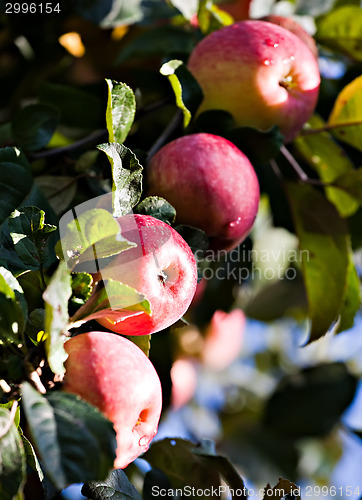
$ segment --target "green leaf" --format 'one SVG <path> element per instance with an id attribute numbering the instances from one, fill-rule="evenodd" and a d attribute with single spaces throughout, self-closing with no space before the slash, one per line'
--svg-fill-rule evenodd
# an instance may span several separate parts
<path id="1" fill-rule="evenodd" d="M 68 314 L 68 301 L 72 294 L 70 273 L 64 261 L 61 261 L 48 286 L 43 294 L 43 298 L 45 303 L 45 324 L 44 324 L 46 336 L 45 346 L 48 362 L 51 369 L 55 374 L 61 375 L 65 373 L 63 362 L 67 359 L 67 355 L 64 349 L 65 334 L 68 328 L 69 315 Z"/>
<path id="2" fill-rule="evenodd" d="M 12 273 L 5 268 L 0 267 L 0 340 L 5 343 L 14 343 L 18 344 L 22 342 L 22 335 L 24 331 L 27 314 L 27 305 L 22 288 Z"/>
<path id="3" fill-rule="evenodd" d="M 63 176 L 42 175 L 35 178 L 36 185 L 38 186 L 46 197 L 55 213 L 58 215 L 64 212 L 69 206 L 75 197 L 77 190 L 77 183 L 73 177 Z"/>
<path id="4" fill-rule="evenodd" d="M 92 288 L 93 279 L 91 275 L 87 273 L 77 273 L 72 276 L 72 284 L 71 282 L 72 290 L 72 295 L 77 302 L 83 303 L 90 298 L 93 287 Z"/>
<path id="5" fill-rule="evenodd" d="M 230 488 L 231 496 L 232 499 L 247 499 L 247 489 L 242 478 L 231 462 L 224 456 L 216 454 L 215 450 L 215 446 L 213 442 L 208 440 L 202 440 L 198 446 L 192 450 L 194 454 L 204 457 L 206 464 L 212 469 L 216 469 L 223 478 Z"/>
<path id="6" fill-rule="evenodd" d="M 268 428 L 281 435 L 296 438 L 327 435 L 338 422 L 342 414 L 352 401 L 354 397 L 357 385 L 357 379 L 349 373 L 344 363 L 327 363 L 304 369 L 292 375 L 288 375 L 283 378 L 267 403 L 264 414 L 264 423 Z"/>
<path id="7" fill-rule="evenodd" d="M 203 489 L 214 487 L 218 489 L 220 482 L 220 476 L 215 463 L 211 463 L 208 458 L 194 452 L 196 445 L 189 441 L 177 438 L 173 439 L 166 438 L 161 441 L 157 441 L 152 443 L 150 448 L 142 457 L 154 468 L 160 469 L 167 477 L 171 483 L 172 488 L 182 488 L 186 486 Z M 200 499 L 206 497 L 200 496 Z"/>
<path id="8" fill-rule="evenodd" d="M 68 86 L 46 82 L 41 85 L 39 91 L 39 98 L 42 103 L 46 103 L 57 108 L 60 112 L 60 123 L 73 128 L 77 128 L 86 131 L 93 131 L 104 126 L 104 109 L 103 100 L 98 96 L 91 93 L 72 86 Z"/>
<path id="9" fill-rule="evenodd" d="M 294 500 L 300 500 L 300 488 L 296 485 L 290 481 L 280 477 L 278 482 L 273 488 L 268 483 L 264 490 L 264 495 L 263 500 L 272 499 L 278 500 L 282 500 L 285 498 L 291 498 Z"/>
<path id="10" fill-rule="evenodd" d="M 19 143 L 22 148 L 28 151 L 36 151 L 42 149 L 48 144 L 58 125 L 59 121 L 59 112 L 53 107 L 47 104 L 31 104 L 21 109 L 14 118 L 12 124 L 12 131 L 15 138 Z"/>
<path id="11" fill-rule="evenodd" d="M 190 122 L 193 114 L 194 114 L 201 103 L 203 96 L 201 88 L 196 80 L 181 60 L 173 59 L 163 64 L 160 69 L 160 73 L 168 78 L 174 92 L 176 100 L 176 105 L 182 110 L 184 117 L 184 127 L 186 128 Z"/>
<path id="12" fill-rule="evenodd" d="M 293 145 L 308 163 L 318 174 L 322 181 L 329 184 L 345 173 L 347 177 L 354 172 L 354 165 L 345 152 L 333 139 L 330 133 L 326 132 L 316 134 L 301 136 L 294 140 Z M 357 211 L 359 204 L 348 192 L 344 192 L 337 188 L 331 187 L 325 187 L 326 197 L 333 203 L 342 217 L 348 217 Z M 308 123 L 308 128 L 317 129 L 322 128 L 326 125 L 322 118 L 314 114 Z"/>
<path id="13" fill-rule="evenodd" d="M 353 261 L 353 256 L 349 253 L 349 259 L 347 280 L 338 326 L 337 333 L 347 330 L 353 327 L 354 323 L 354 319 L 359 309 L 361 302 L 360 288 L 359 277 Z"/>
<path id="14" fill-rule="evenodd" d="M 151 336 L 150 334 L 148 335 L 141 335 L 125 336 L 125 337 L 136 345 L 144 352 L 147 357 L 149 357 L 149 353 L 151 345 Z"/>
<path id="15" fill-rule="evenodd" d="M 34 444 L 40 454 L 41 460 L 47 474 L 57 489 L 62 490 L 67 484 L 95 480 L 103 480 L 108 474 L 114 462 L 116 445 L 115 432 L 112 425 L 98 410 L 75 395 L 62 392 L 53 392 L 45 397 L 40 394 L 28 383 L 24 383 L 22 390 L 22 402 Z"/>
<path id="16" fill-rule="evenodd" d="M 41 308 L 36 309 L 32 310 L 28 317 L 26 328 L 26 334 L 36 346 L 40 340 L 45 338 L 44 328 L 45 320 L 45 310 Z"/>
<path id="17" fill-rule="evenodd" d="M 20 210 L 15 210 L 11 215 L 9 219 L 9 228 L 16 252 L 24 264 L 31 270 L 36 270 L 44 266 L 48 260 L 47 243 L 48 239 L 52 232 L 56 230 L 56 226 L 45 224 L 45 212 L 35 207 L 25 207 Z"/>
<path id="18" fill-rule="evenodd" d="M 362 145 L 360 139 L 362 131 L 362 76 L 359 76 L 346 86 L 342 90 L 338 95 L 328 120 L 328 125 L 333 126 L 333 135 L 340 140 L 362 151 Z"/>
<path id="19" fill-rule="evenodd" d="M 336 178 L 333 183 L 337 188 L 346 192 L 350 196 L 352 196 L 359 205 L 362 205 L 362 168 L 345 173 Z"/>
<path id="20" fill-rule="evenodd" d="M 123 63 L 129 59 L 146 58 L 153 56 L 164 56 L 175 53 L 180 54 L 188 54 L 192 51 L 196 41 L 192 33 L 182 28 L 169 25 L 159 26 L 144 32 L 127 45 L 121 52 L 116 60 L 116 64 Z"/>
<path id="21" fill-rule="evenodd" d="M 36 472 L 37 472 L 39 480 L 42 482 L 44 478 L 44 475 L 34 449 L 32 445 L 29 440 L 25 437 L 21 428 L 19 428 L 19 432 L 22 440 L 26 458 L 27 464 Z"/>
<path id="22" fill-rule="evenodd" d="M 133 484 L 129 480 L 125 473 L 120 469 L 111 472 L 105 481 L 99 482 L 90 482 L 83 485 L 81 493 L 90 500 L 104 500 L 108 499 L 113 500 L 141 500 L 142 498 Z"/>
<path id="23" fill-rule="evenodd" d="M 136 213 L 151 216 L 171 225 L 172 225 L 175 220 L 176 216 L 176 211 L 172 205 L 167 202 L 164 198 L 156 196 L 149 196 L 142 201 L 136 206 L 135 211 Z"/>
<path id="24" fill-rule="evenodd" d="M 337 320 L 342 307 L 343 298 L 347 279 L 349 246 L 348 232 L 345 224 L 332 204 L 326 200 L 324 196 L 316 190 L 307 185 L 288 183 L 286 187 L 298 237 L 302 263 L 302 268 L 308 301 L 309 315 L 311 322 L 311 330 L 309 343 L 326 334 L 333 322 Z"/>
<path id="25" fill-rule="evenodd" d="M 106 119 L 109 138 L 109 142 L 123 143 L 125 140 L 129 132 L 134 120 L 136 109 L 136 102 L 134 93 L 129 86 L 124 83 L 120 83 L 110 79 L 106 79 L 108 87 L 108 98 L 106 114 Z"/>
<path id="26" fill-rule="evenodd" d="M 82 306 L 78 310 L 71 318 L 69 327 L 73 328 L 91 320 L 102 318 L 106 316 L 109 321 L 114 321 L 115 324 L 135 315 L 146 314 L 151 315 L 150 305 L 145 296 L 129 286 L 117 281 L 107 280 L 104 287 L 101 283 L 95 287 L 93 294 L 87 302 Z"/>
<path id="27" fill-rule="evenodd" d="M 25 480 L 26 470 L 25 453 L 20 435 L 14 420 L 14 416 L 7 408 L 0 408 L 0 462 L 1 466 L 0 483 L 0 496 L 1 500 L 13 500 L 22 490 Z"/>
<path id="28" fill-rule="evenodd" d="M 97 147 L 106 154 L 111 164 L 112 170 L 113 186 L 112 190 L 113 194 L 112 204 L 114 217 L 119 217 L 130 212 L 138 202 L 142 193 L 142 172 L 143 168 L 134 154 L 131 150 L 121 144 L 115 143 L 105 143 Z"/>
<path id="29" fill-rule="evenodd" d="M 361 41 L 362 35 L 362 11 L 360 6 L 349 5 L 334 9 L 316 20 L 317 24 L 317 31 L 315 35 L 316 41 L 334 50 L 340 51 L 358 61 L 362 61 L 362 45 Z"/>
<path id="30" fill-rule="evenodd" d="M 0 203 L 0 224 L 19 206 L 29 193 L 33 182 L 31 167 L 23 153 L 17 148 L 7 147 L 0 149 L 0 188 L 1 192 Z"/>
<path id="31" fill-rule="evenodd" d="M 81 270 L 90 273 L 95 273 L 99 271 L 98 260 L 103 258 L 110 257 L 130 248 L 136 245 L 121 236 L 119 226 L 116 220 L 107 210 L 100 208 L 95 208 L 86 211 L 78 215 L 74 209 L 63 216 L 60 221 L 59 226 L 61 239 L 56 246 L 56 251 L 59 258 L 65 259 L 69 268 L 73 270 L 77 266 L 77 270 Z"/>
<path id="32" fill-rule="evenodd" d="M 206 35 L 216 30 L 233 23 L 233 18 L 226 12 L 221 8 L 216 5 L 208 0 L 200 0 L 199 8 L 198 13 L 198 23 L 201 30 L 204 35 Z"/>

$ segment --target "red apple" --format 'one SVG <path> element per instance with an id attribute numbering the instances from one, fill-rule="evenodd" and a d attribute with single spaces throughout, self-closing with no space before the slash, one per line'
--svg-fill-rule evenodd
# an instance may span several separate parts
<path id="1" fill-rule="evenodd" d="M 214 248 L 232 249 L 246 237 L 252 226 L 257 213 L 259 200 L 259 186 L 256 174 L 248 158 L 233 144 L 224 138 L 212 134 L 200 133 L 183 136 L 167 144 L 153 156 L 148 166 L 149 194 L 162 196 L 170 202 L 176 209 L 178 223 L 191 225 L 204 230 L 209 237 Z"/>
<path id="2" fill-rule="evenodd" d="M 131 214 L 117 219 L 122 235 L 128 240 L 138 245 L 120 253 L 96 275 L 95 279 L 113 279 L 128 285 L 146 296 L 151 306 L 151 315 L 143 313 L 127 318 L 117 317 L 116 311 L 105 310 L 104 318 L 98 320 L 100 324 L 117 333 L 128 335 L 142 335 L 154 333 L 171 325 L 181 318 L 187 310 L 195 293 L 197 282 L 197 270 L 195 258 L 190 248 L 181 235 L 167 224 L 151 216 Z"/>
<path id="3" fill-rule="evenodd" d="M 287 143 L 292 140 L 314 111 L 318 97 L 320 77 L 317 61 L 310 50 L 300 38 L 288 30 L 278 25 L 258 20 L 249 20 L 235 23 L 215 31 L 200 41 L 191 54 L 188 64 L 189 69 L 201 86 L 204 97 L 198 112 L 214 109 L 221 109 L 232 114 L 237 125 L 253 127 L 265 131 L 277 124 Z"/>
<path id="4" fill-rule="evenodd" d="M 261 20 L 273 23 L 283 27 L 287 29 L 299 37 L 310 49 L 316 58 L 318 57 L 318 49 L 316 43 L 314 39 L 298 22 L 291 18 L 278 15 L 271 14 L 260 19 Z"/>
<path id="5" fill-rule="evenodd" d="M 214 370 L 221 370 L 225 368 L 236 359 L 241 349 L 245 324 L 245 314 L 239 309 L 235 309 L 229 313 L 219 310 L 215 312 L 205 332 L 205 341 L 201 356 L 203 363 Z"/>
<path id="6" fill-rule="evenodd" d="M 160 416 L 162 404 L 162 397 L 160 380 L 152 364 L 142 350 L 130 341 L 120 336 L 107 332 L 94 331 L 73 337 L 65 343 L 65 349 L 69 355 L 64 365 L 66 370 L 63 387 L 66 392 L 76 394 L 97 408 L 113 423 L 116 433 L 117 444 L 115 468 L 123 468 L 148 449 L 150 442 L 156 433 Z"/>

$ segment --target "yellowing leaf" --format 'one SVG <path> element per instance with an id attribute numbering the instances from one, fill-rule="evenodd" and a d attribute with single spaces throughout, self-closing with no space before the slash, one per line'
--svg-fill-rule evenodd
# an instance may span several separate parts
<path id="1" fill-rule="evenodd" d="M 352 5 L 348 5 L 333 10 L 317 20 L 317 31 L 315 37 L 320 44 L 328 46 L 332 49 L 341 51 L 358 61 L 362 61 L 362 10 L 360 6 Z"/>
<path id="2" fill-rule="evenodd" d="M 354 171 L 354 165 L 340 145 L 335 142 L 328 131 L 315 134 L 300 135 L 294 142 L 293 145 L 308 163 L 318 174 L 321 180 L 326 183 L 331 183 L 342 174 L 349 173 Z M 335 206 L 342 217 L 348 217 L 357 211 L 359 204 L 352 195 L 337 188 L 331 187 L 326 187 L 326 196 Z M 308 123 L 308 127 L 315 129 L 321 129 L 326 125 L 321 117 L 317 115 L 313 115 Z"/>
<path id="3" fill-rule="evenodd" d="M 361 139 L 362 131 L 362 76 L 359 76 L 345 87 L 341 91 L 336 100 L 328 121 L 329 126 L 339 126 L 333 129 L 333 133 L 337 138 L 362 151 L 362 143 Z"/>

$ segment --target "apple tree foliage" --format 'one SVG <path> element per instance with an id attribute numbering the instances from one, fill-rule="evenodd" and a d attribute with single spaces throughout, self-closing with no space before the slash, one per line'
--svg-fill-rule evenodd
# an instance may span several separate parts
<path id="1" fill-rule="evenodd" d="M 317 110 L 292 143 L 285 146 L 277 126 L 264 133 L 248 127 L 236 128 L 230 115 L 214 110 L 195 117 L 203 93 L 185 65 L 195 43 L 212 31 L 234 21 L 219 2 L 208 0 L 127 0 L 61 0 L 59 13 L 15 13 L 4 0 L 0 2 L 0 89 L 0 443 L 0 500 L 55 499 L 69 483 L 84 483 L 83 494 L 92 499 L 152 499 L 152 488 L 218 487 L 222 480 L 248 498 L 240 470 L 208 440 L 193 442 L 172 436 L 153 443 L 144 457 L 150 467 L 144 474 L 133 463 L 125 470 L 111 471 L 115 453 L 115 435 L 112 424 L 89 404 L 60 390 L 66 356 L 64 346 L 67 336 L 90 330 L 109 304 L 105 289 L 94 285 L 90 274 L 81 270 L 81 264 L 90 260 L 96 244 L 98 257 L 105 259 L 133 245 L 125 239 L 119 242 L 118 226 L 110 213 L 100 207 L 85 211 L 60 234 L 59 220 L 70 208 L 110 192 L 114 217 L 132 212 L 151 215 L 176 227 L 197 255 L 207 255 L 208 239 L 198 228 L 175 225 L 176 211 L 165 199 L 145 196 L 148 159 L 166 142 L 187 133 L 206 131 L 229 138 L 249 157 L 258 173 L 263 203 L 269 213 L 269 231 L 279 227 L 296 236 L 303 259 L 294 263 L 295 280 L 280 279 L 254 288 L 248 300 L 236 299 L 235 288 L 248 289 L 251 283 L 232 272 L 228 280 L 211 279 L 203 298 L 187 319 L 200 327 L 206 325 L 215 310 L 241 306 L 249 317 L 265 322 L 287 317 L 309 321 L 309 344 L 328 334 L 333 336 L 350 329 L 360 308 L 360 252 L 362 244 L 362 77 L 359 70 L 362 59 L 362 11 L 359 1 L 289 1 L 293 14 L 313 21 L 321 62 L 343 69 L 337 78 L 323 73 Z M 253 410 L 221 415 L 233 462 L 247 463 L 261 456 L 287 479 L 265 477 L 266 498 L 280 498 L 280 487 L 289 492 L 296 482 L 301 439 L 317 438 L 326 450 L 334 438 L 343 413 L 353 399 L 360 373 L 341 362 L 323 362 L 284 374 L 271 396 L 253 399 Z M 182 322 L 156 335 L 132 338 L 152 359 L 163 382 L 165 412 L 170 402 L 170 373 L 175 341 L 183 326 Z M 125 304 L 132 298 L 138 309 L 150 314 L 149 301 L 136 290 L 116 281 L 107 284 L 120 316 L 132 314 Z M 257 360 L 271 370 L 281 370 L 281 362 L 266 356 Z M 241 245 L 250 251 L 258 239 L 254 233 Z M 250 260 L 241 256 L 234 270 L 250 268 Z M 86 238 L 79 239 L 79 228 L 87 227 Z M 206 262 L 198 258 L 201 276 Z M 216 263 L 226 267 L 230 261 Z"/>

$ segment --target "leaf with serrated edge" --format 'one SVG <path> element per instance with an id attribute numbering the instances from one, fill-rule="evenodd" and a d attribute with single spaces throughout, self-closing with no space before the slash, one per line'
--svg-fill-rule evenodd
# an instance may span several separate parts
<path id="1" fill-rule="evenodd" d="M 52 232 L 56 230 L 56 226 L 45 223 L 45 212 L 35 207 L 25 207 L 20 210 L 15 210 L 11 215 L 9 219 L 9 228 L 15 249 L 22 262 L 27 265 L 29 269 L 34 270 L 38 269 L 44 265 L 47 259 L 46 248 L 46 242 Z"/>
<path id="2" fill-rule="evenodd" d="M 342 305 L 347 277 L 349 244 L 348 233 L 345 222 L 340 217 L 334 206 L 319 192 L 306 184 L 300 185 L 293 183 L 288 183 L 286 187 L 299 242 L 302 268 L 308 301 L 309 316 L 311 320 L 311 330 L 309 343 L 324 335 L 338 318 Z"/>
<path id="3" fill-rule="evenodd" d="M 134 206 L 138 203 L 142 193 L 142 172 L 143 168 L 140 164 L 134 153 L 122 144 L 114 143 L 107 143 L 96 146 L 106 154 L 111 164 L 112 170 L 113 185 L 112 190 L 112 205 L 114 217 L 119 217 L 130 212 Z"/>
<path id="4" fill-rule="evenodd" d="M 176 211 L 173 206 L 162 197 L 155 196 L 151 196 L 146 198 L 138 204 L 135 210 L 138 214 L 148 215 L 158 219 L 171 225 L 175 221 L 176 215 Z"/>
<path id="5" fill-rule="evenodd" d="M 109 137 L 109 142 L 123 143 L 127 136 L 134 120 L 136 108 L 136 103 L 135 96 L 131 88 L 124 83 L 120 83 L 110 79 L 106 79 L 108 87 L 108 98 L 106 114 L 106 120 Z"/>
<path id="6" fill-rule="evenodd" d="M 100 208 L 94 208 L 85 212 L 74 218 L 67 223 L 61 218 L 60 225 L 61 240 L 56 244 L 56 252 L 59 258 L 65 259 L 70 269 L 73 269 L 80 264 L 82 264 L 82 269 L 89 273 L 98 272 L 98 259 L 112 256 L 135 246 L 135 243 L 129 241 L 120 234 L 119 225 L 115 219 L 107 210 Z"/>
<path id="7" fill-rule="evenodd" d="M 61 261 L 48 286 L 42 295 L 45 303 L 45 332 L 47 335 L 45 345 L 49 366 L 55 374 L 61 375 L 65 373 L 64 362 L 68 357 L 64 349 L 65 334 L 68 328 L 69 317 L 68 312 L 68 301 L 72 293 L 70 272 L 64 261 Z"/>

